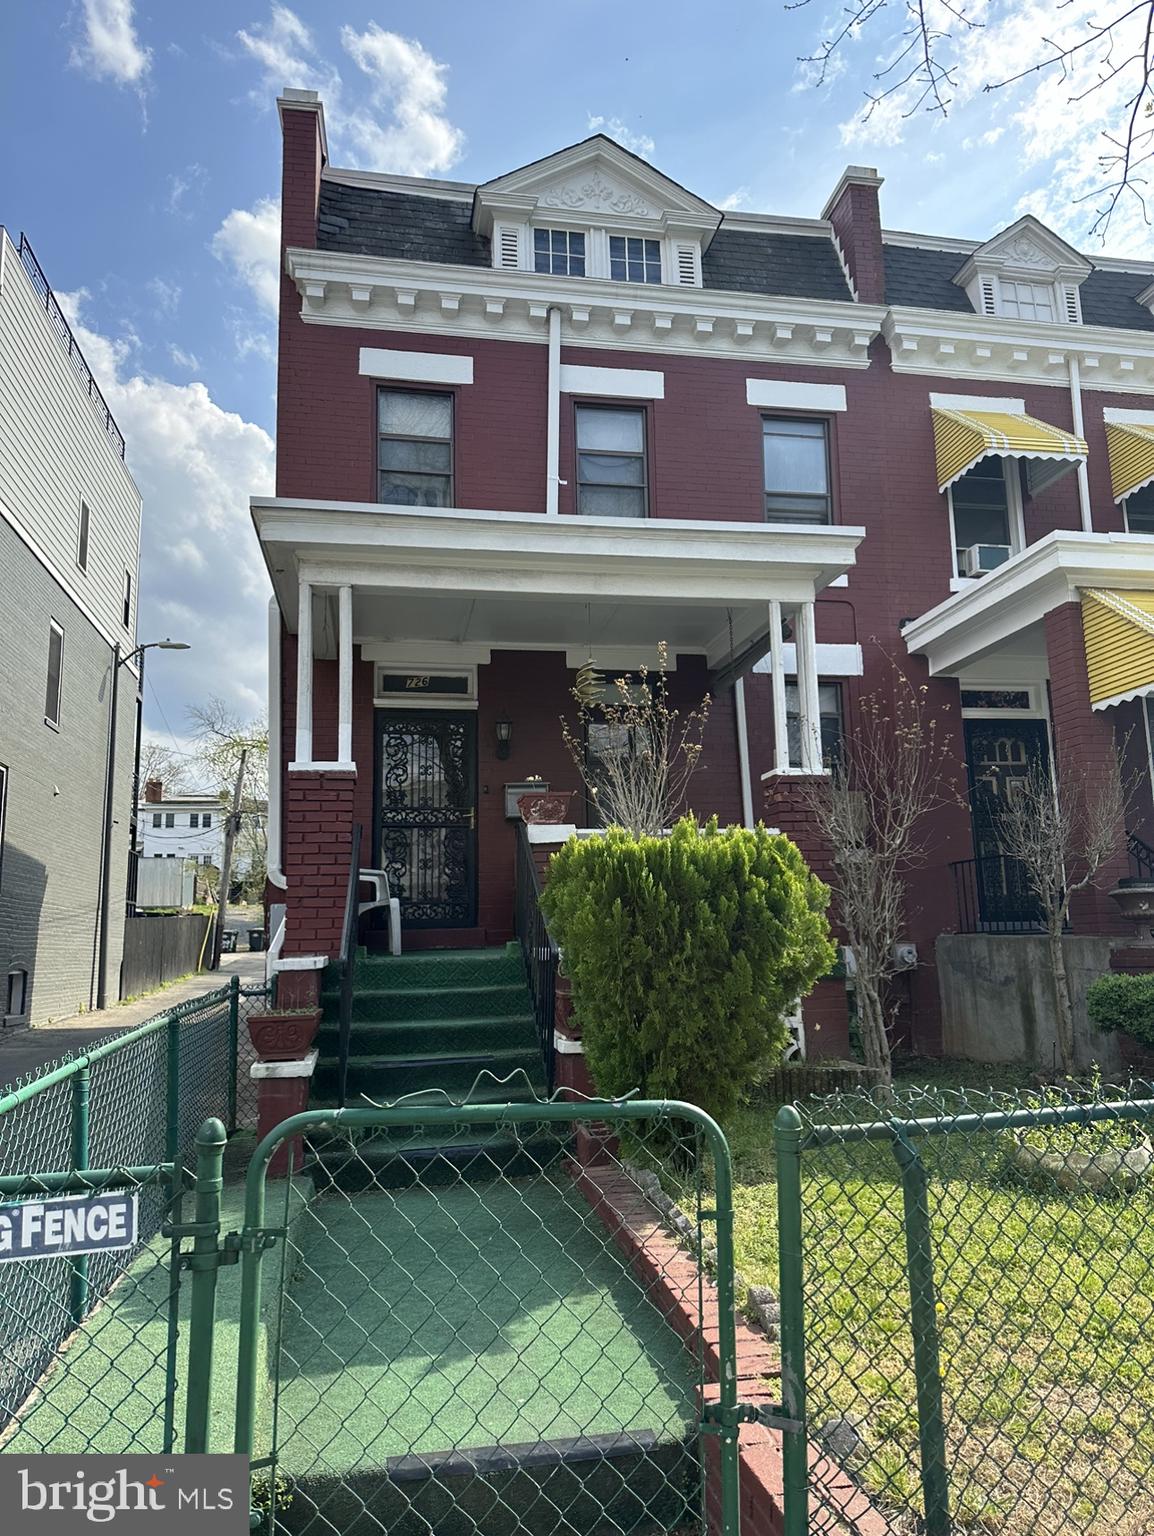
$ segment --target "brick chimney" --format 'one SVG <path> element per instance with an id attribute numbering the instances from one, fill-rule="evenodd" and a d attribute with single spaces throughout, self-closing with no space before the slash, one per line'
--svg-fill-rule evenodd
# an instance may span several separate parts
<path id="1" fill-rule="evenodd" d="M 880 304 L 885 302 L 885 289 L 879 196 L 878 191 L 883 181 L 874 168 L 852 165 L 847 167 L 822 211 L 821 217 L 831 222 L 834 234 L 848 268 L 857 298 L 863 303 Z"/>
<path id="2" fill-rule="evenodd" d="M 160 803 L 163 799 L 163 782 L 155 777 L 146 781 L 144 788 L 144 801 L 151 804 Z"/>
<path id="3" fill-rule="evenodd" d="M 323 105 L 316 91 L 287 87 L 277 101 L 283 139 L 281 221 L 282 247 L 315 248 L 317 243 L 316 225 L 322 169 L 328 158 Z"/>

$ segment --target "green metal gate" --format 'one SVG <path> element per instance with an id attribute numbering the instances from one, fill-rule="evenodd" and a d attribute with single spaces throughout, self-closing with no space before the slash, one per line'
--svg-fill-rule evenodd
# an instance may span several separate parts
<path id="1" fill-rule="evenodd" d="M 720 1128 L 693 1105 L 634 1101 L 433 1104 L 301 1113 L 265 1136 L 248 1167 L 243 1231 L 224 1240 L 242 1261 L 235 1449 L 253 1457 L 254 1529 L 312 1536 L 611 1536 L 738 1531 L 738 1424 L 756 1413 L 737 1402 L 730 1158 Z M 662 1214 L 654 1203 L 661 1168 L 676 1168 L 678 1187 L 694 1189 L 693 1209 Z M 293 1146 L 305 1150 L 308 1177 L 289 1176 L 278 1167 Z M 716 1282 L 674 1245 L 708 1255 Z"/>

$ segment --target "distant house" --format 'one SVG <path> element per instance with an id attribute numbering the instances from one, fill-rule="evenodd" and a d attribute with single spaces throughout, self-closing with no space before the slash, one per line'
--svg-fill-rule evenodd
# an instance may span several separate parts
<path id="1" fill-rule="evenodd" d="M 222 862 L 227 809 L 217 794 L 176 794 L 165 796 L 163 782 L 154 778 L 145 784 L 143 796 L 138 806 L 138 835 L 141 858 L 168 858 L 194 861 L 199 865 L 219 868 Z M 233 874 L 243 876 L 251 871 L 254 859 L 253 840 L 242 835 L 234 845 Z M 264 822 L 265 808 L 262 804 L 242 811 L 242 822 L 251 829 Z"/>
<path id="2" fill-rule="evenodd" d="M 137 693 L 134 659 L 141 500 L 124 460 L 125 443 L 25 236 L 16 241 L 0 228 L 0 562 L 5 594 L 0 606 L 0 1012 L 4 1025 L 64 1016 L 97 1003 L 101 960 L 114 997 L 123 941 Z M 105 851 L 106 801 L 112 808 L 109 848 Z"/>

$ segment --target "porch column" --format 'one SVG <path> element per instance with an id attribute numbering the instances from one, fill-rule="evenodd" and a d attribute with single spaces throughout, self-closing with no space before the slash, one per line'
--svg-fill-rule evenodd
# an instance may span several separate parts
<path id="1" fill-rule="evenodd" d="M 314 672 L 312 610 L 312 585 L 303 579 L 299 585 L 296 718 L 296 734 L 294 759 L 297 764 L 307 764 L 313 761 L 313 676 Z"/>
<path id="2" fill-rule="evenodd" d="M 781 602 L 772 598 L 769 603 L 770 633 L 771 681 L 773 712 L 774 750 L 773 761 L 774 773 L 787 772 L 790 767 L 787 719 L 786 692 L 784 669 Z"/>
<path id="3" fill-rule="evenodd" d="M 343 765 L 351 765 L 353 761 L 352 732 L 353 709 L 352 698 L 353 657 L 352 622 L 352 587 L 345 584 L 338 589 L 339 629 L 338 722 L 338 744 L 337 759 Z"/>
<path id="4" fill-rule="evenodd" d="M 806 774 L 821 774 L 823 770 L 820 731 L 820 713 L 815 624 L 815 603 L 811 600 L 802 604 L 798 610 L 796 624 L 796 647 L 801 747 L 801 769 Z"/>

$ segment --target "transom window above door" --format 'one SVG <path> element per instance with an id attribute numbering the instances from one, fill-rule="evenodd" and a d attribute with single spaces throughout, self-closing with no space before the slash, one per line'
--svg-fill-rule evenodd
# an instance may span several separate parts
<path id="1" fill-rule="evenodd" d="M 645 442 L 645 411 L 640 408 L 581 405 L 576 408 L 577 475 L 577 511 L 584 516 L 643 518 L 647 515 L 647 484 Z"/>
<path id="2" fill-rule="evenodd" d="M 827 425 L 823 420 L 763 417 L 763 453 L 766 521 L 770 522 L 828 524 L 832 521 Z"/>
<path id="3" fill-rule="evenodd" d="M 615 280 L 657 284 L 662 283 L 661 242 L 655 239 L 610 235 L 609 240 L 610 277 Z"/>
<path id="4" fill-rule="evenodd" d="M 533 229 L 534 251 L 534 270 L 539 273 L 584 277 L 586 273 L 586 237 L 584 232 L 561 229 Z"/>
<path id="5" fill-rule="evenodd" d="M 452 480 L 453 458 L 453 398 L 449 394 L 381 388 L 378 398 L 378 500 L 384 503 L 420 507 L 447 507 L 453 505 Z"/>

